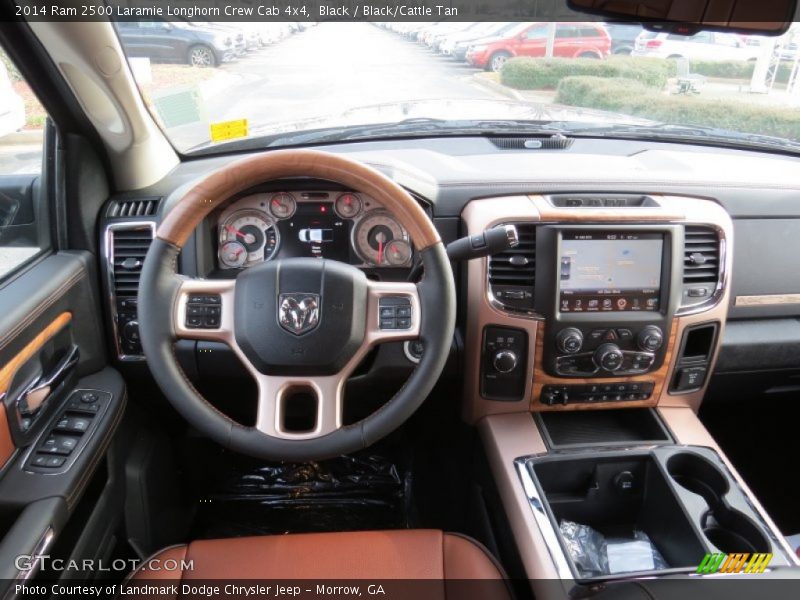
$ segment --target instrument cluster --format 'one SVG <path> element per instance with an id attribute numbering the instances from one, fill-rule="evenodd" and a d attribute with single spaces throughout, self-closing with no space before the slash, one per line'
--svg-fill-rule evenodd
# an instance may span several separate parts
<path id="1" fill-rule="evenodd" d="M 240 269 L 277 258 L 304 257 L 328 258 L 364 267 L 399 268 L 411 267 L 414 248 L 407 232 L 392 214 L 376 201 L 364 194 L 348 192 L 307 191 L 293 192 L 255 192 L 236 200 L 220 213 L 216 223 L 219 268 L 224 269 Z"/>

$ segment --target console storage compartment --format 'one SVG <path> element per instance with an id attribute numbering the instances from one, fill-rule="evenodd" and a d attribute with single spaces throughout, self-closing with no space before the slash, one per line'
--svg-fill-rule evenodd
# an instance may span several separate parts
<path id="1" fill-rule="evenodd" d="M 536 519 L 552 528 L 575 580 L 584 581 L 673 572 L 695 572 L 707 553 L 774 553 L 772 565 L 789 564 L 777 541 L 764 524 L 715 452 L 708 448 L 666 445 L 652 448 L 565 454 L 550 454 L 524 459 L 524 471 L 530 478 L 538 498 L 531 497 L 532 508 L 547 517 Z M 614 545 L 643 539 L 643 532 L 662 559 L 634 561 L 635 568 L 611 559 Z M 562 521 L 588 527 L 599 535 L 591 538 L 592 543 L 576 550 L 576 540 L 565 536 L 560 528 Z M 601 559 L 602 568 L 587 569 L 581 552 L 588 549 Z"/>
<path id="2" fill-rule="evenodd" d="M 618 454 L 601 458 L 591 457 L 537 461 L 532 467 L 557 531 L 561 522 L 565 520 L 588 526 L 608 538 L 634 539 L 634 531 L 644 532 L 669 566 L 675 568 L 697 566 L 703 559 L 706 550 L 659 466 L 650 455 L 627 456 Z"/>
<path id="3" fill-rule="evenodd" d="M 672 442 L 672 438 L 655 411 L 650 408 L 623 408 L 604 410 L 551 412 L 535 413 L 534 417 L 545 440 L 549 447 L 555 449 L 586 446 L 619 446 L 623 445 Z"/>

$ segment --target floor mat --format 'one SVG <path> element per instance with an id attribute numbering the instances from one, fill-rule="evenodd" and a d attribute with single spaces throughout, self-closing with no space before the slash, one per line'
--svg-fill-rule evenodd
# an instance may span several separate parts
<path id="1" fill-rule="evenodd" d="M 324 461 L 298 464 L 280 463 L 261 463 L 240 457 L 231 457 L 206 472 L 215 474 L 201 481 L 198 491 L 198 508 L 194 534 L 196 538 L 214 538 L 272 534 L 402 528 L 407 526 L 407 491 L 410 487 L 410 475 L 385 457 L 375 454 L 358 454 Z"/>

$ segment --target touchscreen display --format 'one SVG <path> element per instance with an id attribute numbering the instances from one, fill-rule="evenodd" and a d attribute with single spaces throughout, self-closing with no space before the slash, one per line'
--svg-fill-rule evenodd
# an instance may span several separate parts
<path id="1" fill-rule="evenodd" d="M 598 232 L 564 232 L 562 236 L 560 266 L 560 289 L 559 308 L 561 312 L 659 311 L 659 303 L 664 235 L 660 233 Z"/>

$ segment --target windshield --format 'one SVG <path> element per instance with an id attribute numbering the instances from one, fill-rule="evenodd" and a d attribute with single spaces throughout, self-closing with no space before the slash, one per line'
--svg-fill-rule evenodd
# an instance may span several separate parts
<path id="1" fill-rule="evenodd" d="M 645 31 L 641 26 L 584 22 L 409 22 L 233 23 L 152 21 L 117 23 L 117 30 L 145 102 L 175 147 L 183 153 L 223 151 L 234 143 L 265 147 L 340 140 L 507 131 L 528 134 L 536 132 L 657 138 L 696 137 L 739 145 L 800 150 L 800 27 L 796 23 L 780 38 L 736 35 L 702 31 L 690 37 Z"/>

